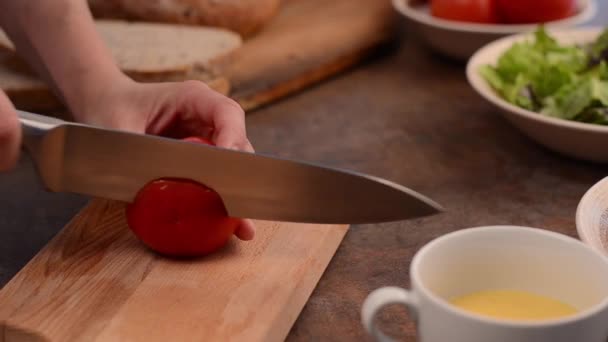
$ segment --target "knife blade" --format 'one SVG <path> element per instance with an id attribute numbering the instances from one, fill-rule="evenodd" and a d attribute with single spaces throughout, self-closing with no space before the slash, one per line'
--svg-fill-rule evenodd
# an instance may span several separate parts
<path id="1" fill-rule="evenodd" d="M 54 192 L 68 192 L 128 202 L 132 201 L 138 191 L 149 181 L 165 177 L 189 179 L 202 183 L 218 192 L 223 200 L 229 215 L 234 217 L 293 222 L 354 224 L 402 220 L 434 214 L 442 210 L 441 206 L 425 196 L 398 184 L 370 175 L 266 155 L 242 152 L 162 137 L 108 129 L 70 122 L 18 110 L 23 132 L 23 144 L 34 160 L 39 175 L 47 189 Z"/>

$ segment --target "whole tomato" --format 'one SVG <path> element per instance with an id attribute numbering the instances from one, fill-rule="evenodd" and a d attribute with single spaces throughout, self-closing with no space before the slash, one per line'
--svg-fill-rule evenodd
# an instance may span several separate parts
<path id="1" fill-rule="evenodd" d="M 224 246 L 230 239 L 238 225 L 238 221 L 228 216 L 221 197 L 216 192 L 202 184 L 190 180 L 166 178 L 152 181 L 144 186 L 138 193 L 133 202 L 128 205 L 126 209 L 127 222 L 131 230 L 143 243 L 156 252 L 166 255 L 188 257 L 205 255 L 213 252 Z M 191 137 L 184 140 L 210 144 L 208 140 L 195 137 Z"/>
<path id="2" fill-rule="evenodd" d="M 565 18 L 574 15 L 577 9 L 577 0 L 496 0 L 501 19 L 508 23 L 541 23 Z"/>
<path id="3" fill-rule="evenodd" d="M 498 20 L 496 4 L 495 0 L 431 0 L 431 15 L 444 19 L 460 21 L 483 23 L 496 23 Z"/>

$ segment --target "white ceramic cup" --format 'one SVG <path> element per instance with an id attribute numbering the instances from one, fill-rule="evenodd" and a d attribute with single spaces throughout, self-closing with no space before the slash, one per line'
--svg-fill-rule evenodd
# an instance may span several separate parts
<path id="1" fill-rule="evenodd" d="M 385 305 L 400 304 L 406 307 L 416 322 L 418 338 L 423 342 L 562 342 L 608 342 L 608 259 L 577 240 L 564 235 L 539 229 L 510 226 L 494 226 L 465 229 L 442 236 L 430 242 L 415 255 L 410 268 L 411 290 L 394 287 L 386 287 L 375 290 L 366 299 L 362 308 L 362 322 L 367 332 L 378 341 L 392 341 L 375 326 L 374 318 Z M 557 319 L 538 321 L 512 321 L 496 319 L 470 313 L 450 305 L 448 299 L 478 291 L 504 289 L 520 290 L 544 295 L 574 306 L 580 311 L 575 315 Z"/>

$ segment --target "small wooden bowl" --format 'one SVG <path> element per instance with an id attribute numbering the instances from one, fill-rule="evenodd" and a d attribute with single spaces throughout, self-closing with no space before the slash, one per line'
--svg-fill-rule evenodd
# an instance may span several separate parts
<path id="1" fill-rule="evenodd" d="M 583 242 L 604 255 L 608 256 L 608 176 L 597 183 L 588 190 L 582 198 L 577 208 L 576 215 L 576 224 L 579 237 Z"/>

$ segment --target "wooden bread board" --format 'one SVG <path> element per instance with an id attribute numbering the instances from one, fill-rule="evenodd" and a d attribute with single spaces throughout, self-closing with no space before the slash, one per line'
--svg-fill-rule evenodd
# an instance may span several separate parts
<path id="1" fill-rule="evenodd" d="M 233 53 L 217 61 L 217 74 L 224 76 L 229 81 L 231 88 L 231 97 L 238 101 L 248 111 L 286 96 L 347 69 L 355 65 L 371 55 L 378 52 L 380 47 L 393 40 L 398 17 L 389 0 L 285 0 L 280 12 L 259 34 L 245 41 L 243 45 Z"/>
<path id="2" fill-rule="evenodd" d="M 32 260 L 0 291 L 0 342 L 34 341 L 279 341 L 284 339 L 346 233 L 348 226 L 257 222 L 258 234 L 253 242 L 234 241 L 220 253 L 196 260 L 173 260 L 158 256 L 146 249 L 129 231 L 124 219 L 124 204 L 102 200 L 94 200 L 83 210 Z"/>

